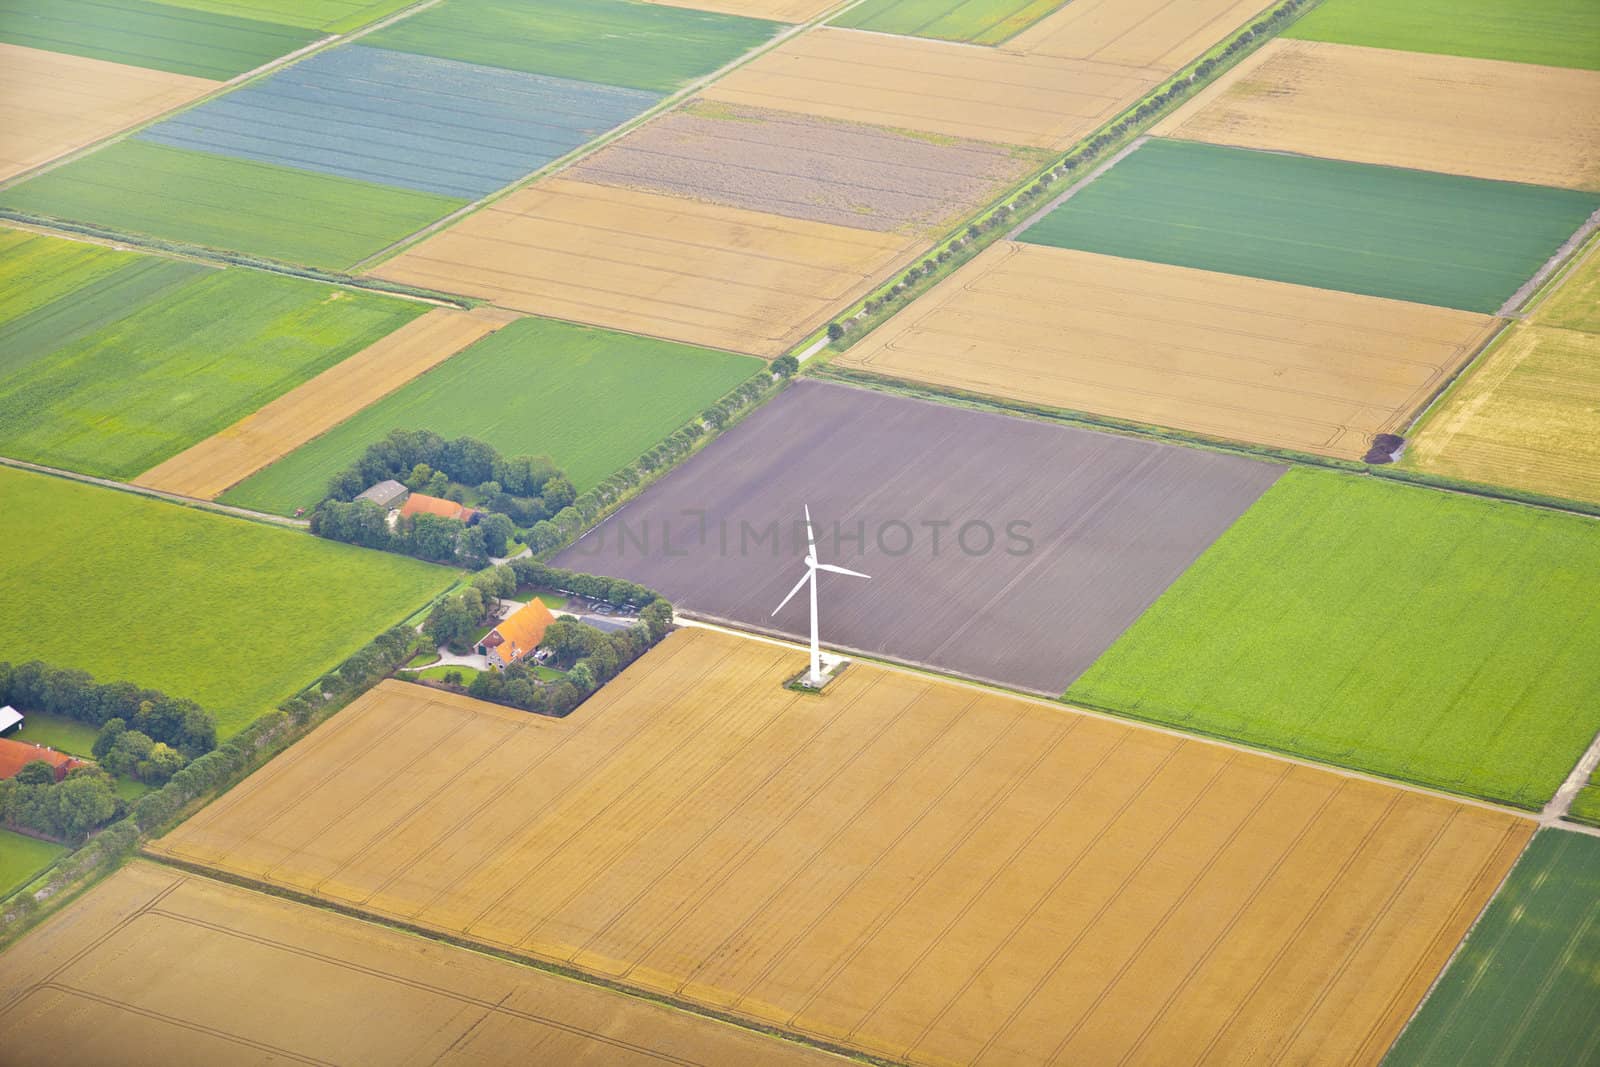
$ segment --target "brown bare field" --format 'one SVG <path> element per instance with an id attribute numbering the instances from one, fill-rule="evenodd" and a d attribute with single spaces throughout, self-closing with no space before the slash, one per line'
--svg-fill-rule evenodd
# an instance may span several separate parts
<path id="1" fill-rule="evenodd" d="M 1600 504 L 1600 433 L 1596 433 L 1596 412 L 1600 407 L 1600 334 L 1519 323 L 1445 399 L 1408 446 L 1406 464 L 1433 473 Z"/>
<path id="2" fill-rule="evenodd" d="M 463 312 L 441 308 L 417 319 L 273 401 L 252 414 L 138 476 L 133 484 L 195 498 L 212 499 L 252 474 L 386 396 L 418 376 L 516 317 L 492 308 Z"/>
<path id="3" fill-rule="evenodd" d="M 1158 75 L 1145 70 L 927 40 L 824 27 L 793 38 L 707 87 L 704 96 L 728 103 L 790 111 L 933 134 L 1041 148 L 1063 148 L 1097 126 L 1156 83 Z"/>
<path id="4" fill-rule="evenodd" d="M 180 1065 L 315 1063 L 518 1064 L 843 1064 L 840 1058 L 565 978 L 143 861 L 125 867 L 0 957 L 0 1025 L 8 1048 L 50 1049 L 48 1060 L 61 1064 Z"/>
<path id="5" fill-rule="evenodd" d="M 790 23 L 806 22 L 838 4 L 840 0 L 648 0 L 652 3 Z"/>
<path id="6" fill-rule="evenodd" d="M 515 310 L 769 357 L 778 356 L 915 252 L 914 239 L 567 179 L 553 179 L 522 189 L 374 269 L 383 278 L 478 296 Z"/>
<path id="7" fill-rule="evenodd" d="M 1350 458 L 1364 455 L 1373 434 L 1400 429 L 1489 337 L 1498 320 L 1472 313 L 1044 246 L 1001 242 L 988 250 L 833 362 L 841 366 L 999 397 L 1193 431 L 1202 434 Z"/>
<path id="8" fill-rule="evenodd" d="M 674 195 L 848 227 L 935 236 L 1044 162 L 1044 152 L 951 137 L 938 139 L 840 120 L 701 100 L 639 128 L 575 166 L 568 175 L 579 180 Z"/>
<path id="9" fill-rule="evenodd" d="M 0 99 L 5 101 L 7 115 L 0 127 L 0 181 L 8 178 L 199 97 L 219 87 L 219 82 L 0 42 Z"/>
<path id="10" fill-rule="evenodd" d="M 1154 129 L 1156 135 L 1478 177 L 1580 189 L 1600 189 L 1600 72 L 1296 40 L 1274 39 Z"/>
<path id="11" fill-rule="evenodd" d="M 153 847 L 160 853 L 598 975 L 872 1053 L 918 1063 L 1376 1063 L 1531 834 L 1533 821 L 1509 813 L 858 661 L 820 698 L 782 688 L 804 662 L 803 652 L 699 628 L 675 633 L 564 721 L 548 720 L 387 681 Z"/>
<path id="12" fill-rule="evenodd" d="M 1175 71 L 1271 6 L 1261 0 L 1074 0 L 1008 41 L 1005 48 L 1033 55 L 1063 57 L 1150 68 L 1165 76 Z"/>

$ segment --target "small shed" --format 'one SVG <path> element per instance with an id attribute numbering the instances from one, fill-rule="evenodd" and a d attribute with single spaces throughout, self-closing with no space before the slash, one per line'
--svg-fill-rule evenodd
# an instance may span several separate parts
<path id="1" fill-rule="evenodd" d="M 405 486 L 397 480 L 390 479 L 378 483 L 357 495 L 356 500 L 370 501 L 386 509 L 398 506 L 409 492 Z"/>
<path id="2" fill-rule="evenodd" d="M 24 716 L 11 705 L 0 707 L 0 736 L 8 734 L 23 724 Z"/>

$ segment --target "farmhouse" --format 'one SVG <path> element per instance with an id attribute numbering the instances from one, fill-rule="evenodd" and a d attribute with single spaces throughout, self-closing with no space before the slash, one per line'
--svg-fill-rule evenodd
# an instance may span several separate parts
<path id="1" fill-rule="evenodd" d="M 534 650 L 543 638 L 546 628 L 555 620 L 548 607 L 536 597 L 515 612 L 487 634 L 478 646 L 478 653 L 487 657 L 489 664 L 498 669 L 503 669 Z"/>
<path id="2" fill-rule="evenodd" d="M 455 519 L 470 525 L 478 518 L 479 513 L 474 509 L 450 500 L 419 493 L 412 493 L 399 511 L 402 519 L 419 514 L 430 514 L 449 519 Z"/>
<path id="3" fill-rule="evenodd" d="M 399 481 L 388 479 L 374 485 L 357 495 L 355 499 L 359 501 L 370 501 L 386 509 L 398 506 L 408 492 L 407 488 Z"/>
<path id="4" fill-rule="evenodd" d="M 8 738 L 0 738 L 0 779 L 13 778 L 27 763 L 42 760 L 52 766 L 57 781 L 64 779 L 70 771 L 82 765 L 81 761 L 62 753 L 36 745 Z"/>

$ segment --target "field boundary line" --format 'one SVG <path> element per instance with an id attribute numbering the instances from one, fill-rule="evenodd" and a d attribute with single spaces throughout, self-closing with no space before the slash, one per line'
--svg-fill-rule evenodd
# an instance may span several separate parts
<path id="1" fill-rule="evenodd" d="M 790 26 L 761 45 L 743 54 L 721 67 L 664 96 L 653 106 L 624 123 L 506 185 L 405 236 L 349 266 L 351 272 L 369 271 L 439 232 L 537 182 L 556 176 L 602 150 L 639 127 L 691 100 L 700 91 L 721 78 L 818 25 L 821 20 L 842 13 L 847 7 L 834 12 L 826 12 L 808 22 Z"/>
<path id="2" fill-rule="evenodd" d="M 145 487 L 112 479 L 88 475 L 0 455 L 0 465 L 121 491 L 132 494 L 163 500 L 168 502 L 267 524 L 299 530 L 309 529 L 309 521 L 280 516 Z"/>
<path id="3" fill-rule="evenodd" d="M 193 862 L 140 849 L 140 855 L 148 862 L 211 881 L 233 886 L 413 936 L 521 966 L 701 1018 L 712 1020 L 744 1031 L 822 1051 L 875 1067 L 904 1067 L 904 1061 L 893 1060 L 760 1022 L 753 1018 L 608 979 L 600 975 L 523 952 L 451 934 L 395 918 Z"/>
<path id="4" fill-rule="evenodd" d="M 1552 255 L 1495 313 L 1502 317 L 1513 317 L 1542 289 L 1546 280 L 1575 260 L 1592 235 L 1600 225 L 1600 208 L 1597 208 Z"/>
<path id="5" fill-rule="evenodd" d="M 346 44 L 437 4 L 443 0 L 422 0 L 376 22 L 347 33 L 328 34 L 292 52 L 274 59 L 217 84 L 213 90 L 146 119 L 125 126 L 87 144 L 60 154 L 0 182 L 1 191 L 70 163 L 112 144 L 129 138 L 176 115 L 192 110 L 273 74 L 315 54 Z"/>
<path id="6" fill-rule="evenodd" d="M 1239 752 L 1261 755 L 1312 769 L 1515 817 L 1539 824 L 1539 813 L 1485 798 L 1453 793 L 1431 786 L 1335 764 L 1321 762 L 1286 752 L 1199 731 L 1189 731 L 1097 707 L 1043 696 L 1037 692 L 957 674 L 948 671 L 884 657 L 881 653 L 851 653 L 853 657 L 887 670 L 923 678 L 932 676 L 948 684 L 1006 696 L 1058 712 L 1063 709 L 1100 720 L 1152 731 L 1181 740 L 1211 744 Z M 808 647 L 785 636 L 745 627 L 738 623 L 679 609 L 676 614 L 677 625 L 702 628 L 749 640 L 779 645 L 803 654 Z M 1600 755 L 1600 737 L 1596 740 L 1596 752 Z M 1600 829 L 1594 829 L 1593 836 L 1600 836 Z"/>

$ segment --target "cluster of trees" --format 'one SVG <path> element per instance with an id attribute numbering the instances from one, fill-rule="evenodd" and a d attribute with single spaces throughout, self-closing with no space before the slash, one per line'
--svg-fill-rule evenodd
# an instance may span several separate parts
<path id="1" fill-rule="evenodd" d="M 491 557 L 503 557 L 513 550 L 517 528 L 536 525 L 570 507 L 577 496 L 571 481 L 548 457 L 522 455 L 504 458 L 491 445 L 466 437 L 448 440 L 430 431 L 396 430 L 369 447 L 357 461 L 330 480 L 327 496 L 312 514 L 311 531 L 322 537 L 475 569 L 487 565 Z M 391 531 L 384 508 L 354 498 L 367 488 L 389 478 L 400 481 L 413 491 L 469 504 L 484 514 L 472 525 L 434 515 L 416 515 Z"/>
<path id="2" fill-rule="evenodd" d="M 1385 433 L 1374 436 L 1368 451 L 1363 458 L 1369 464 L 1385 464 L 1393 462 L 1397 454 L 1405 444 L 1405 439 L 1399 435 Z"/>
<path id="3" fill-rule="evenodd" d="M 553 590 L 639 610 L 639 624 L 608 634 L 563 615 L 547 628 L 540 647 L 550 651 L 553 665 L 567 672 L 565 680 L 553 682 L 540 681 L 530 664 L 521 660 L 502 672 L 483 671 L 467 690 L 472 696 L 547 715 L 566 715 L 585 698 L 658 642 L 672 629 L 673 607 L 655 591 L 629 581 L 551 567 L 526 556 L 476 574 L 467 589 L 439 601 L 423 627 L 424 632 L 433 643 L 464 652 L 473 634 L 486 623 L 502 599 L 537 590 Z"/>
<path id="4" fill-rule="evenodd" d="M 0 780 L 0 820 L 11 827 L 62 840 L 77 842 L 83 840 L 89 831 L 108 822 L 124 809 L 115 795 L 110 778 L 99 770 L 89 767 L 77 768 L 58 784 L 50 763 L 39 760 L 28 763 L 10 780 Z"/>
<path id="5" fill-rule="evenodd" d="M 101 728 L 103 733 L 112 720 L 121 722 L 121 729 L 135 731 L 178 752 L 186 762 L 216 748 L 215 718 L 194 702 L 122 681 L 99 684 L 85 671 L 52 667 L 37 660 L 17 665 L 0 662 L 0 704 L 11 704 L 24 712 L 37 711 L 61 716 Z"/>
<path id="6" fill-rule="evenodd" d="M 1222 65 L 1252 46 L 1255 41 L 1271 34 L 1277 26 L 1296 12 L 1309 0 L 1286 0 L 1265 17 L 1235 35 L 1217 57 L 1204 58 L 1187 77 L 1176 79 L 1144 101 L 1019 193 L 1016 202 L 1022 207 L 1043 196 L 1056 180 L 1071 176 L 1077 169 L 1088 164 L 1131 131 L 1161 113 L 1168 105 L 1188 95 L 1197 83 L 1203 82 Z M 951 241 L 937 255 L 911 267 L 890 286 L 863 302 L 863 314 L 869 316 L 885 308 L 892 308 L 908 299 L 918 282 L 933 275 L 938 268 L 994 230 L 1002 229 L 1013 220 L 1014 206 L 1004 203 L 985 217 L 969 225 L 964 233 Z M 858 326 L 857 319 L 841 319 L 828 324 L 828 340 L 838 342 Z"/>
<path id="7" fill-rule="evenodd" d="M 672 608 L 665 600 L 655 599 L 640 612 L 640 625 L 607 633 L 568 618 L 559 618 L 548 627 L 540 647 L 550 650 L 554 666 L 567 672 L 564 681 L 541 682 L 527 662 L 519 661 L 503 671 L 486 671 L 479 674 L 467 689 L 470 696 L 541 714 L 560 716 L 570 713 L 589 696 L 660 641 L 671 628 Z"/>

